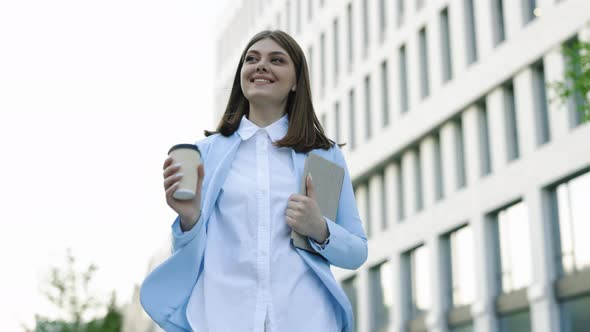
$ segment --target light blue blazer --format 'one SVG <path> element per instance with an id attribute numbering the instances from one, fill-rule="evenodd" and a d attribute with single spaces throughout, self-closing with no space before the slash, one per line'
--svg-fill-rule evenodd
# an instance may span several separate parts
<path id="1" fill-rule="evenodd" d="M 186 310 L 189 298 L 203 268 L 203 259 L 207 241 L 207 225 L 213 212 L 216 201 L 236 154 L 238 147 L 242 140 L 236 132 L 227 138 L 219 134 L 212 135 L 197 143 L 204 161 L 205 175 L 202 188 L 201 216 L 198 222 L 190 231 L 183 233 L 178 230 L 179 217 L 173 223 L 173 252 L 171 256 L 148 275 L 141 286 L 140 301 L 147 314 L 163 329 L 170 332 L 182 332 L 191 331 L 186 314 Z M 350 176 L 341 150 L 335 146 L 328 150 L 317 149 L 313 152 L 344 167 L 345 175 L 336 220 L 327 222 L 330 233 L 330 243 L 318 255 L 296 248 L 298 253 L 322 281 L 333 296 L 333 300 L 342 311 L 344 319 L 342 332 L 351 332 L 353 327 L 353 315 L 350 302 L 331 272 L 330 264 L 346 269 L 357 269 L 366 261 L 368 252 L 366 236 L 362 226 L 356 205 Z M 298 183 L 301 182 L 306 154 L 291 152 Z"/>

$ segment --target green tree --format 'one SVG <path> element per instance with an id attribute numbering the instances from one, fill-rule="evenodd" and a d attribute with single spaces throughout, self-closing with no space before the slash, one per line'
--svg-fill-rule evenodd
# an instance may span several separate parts
<path id="1" fill-rule="evenodd" d="M 70 249 L 67 249 L 66 268 L 51 267 L 48 280 L 42 291 L 45 296 L 59 311 L 62 317 L 58 319 L 52 319 L 39 315 L 35 315 L 35 326 L 32 331 L 23 326 L 26 332 L 120 332 L 122 324 L 122 315 L 116 305 L 116 297 L 113 291 L 109 304 L 103 304 L 92 294 L 89 286 L 97 268 L 94 264 L 90 264 L 81 274 L 76 269 L 76 261 Z M 92 313 L 106 309 L 106 313 L 103 317 L 91 318 Z"/>
<path id="2" fill-rule="evenodd" d="M 567 44 L 563 47 L 563 51 L 566 61 L 565 80 L 553 82 L 548 85 L 553 91 L 556 96 L 552 99 L 564 104 L 569 102 L 573 99 L 577 109 L 582 115 L 582 121 L 590 121 L 590 42 L 575 41 Z"/>

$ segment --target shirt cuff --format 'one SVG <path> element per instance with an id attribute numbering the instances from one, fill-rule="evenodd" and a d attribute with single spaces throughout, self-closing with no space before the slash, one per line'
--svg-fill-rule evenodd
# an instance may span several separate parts
<path id="1" fill-rule="evenodd" d="M 330 240 L 330 226 L 331 220 L 325 217 L 324 217 L 326 224 L 328 228 L 328 235 L 326 239 L 323 243 L 318 243 L 310 237 L 308 237 L 308 241 L 312 247 L 312 248 L 318 252 L 325 250 L 326 246 L 329 244 Z"/>

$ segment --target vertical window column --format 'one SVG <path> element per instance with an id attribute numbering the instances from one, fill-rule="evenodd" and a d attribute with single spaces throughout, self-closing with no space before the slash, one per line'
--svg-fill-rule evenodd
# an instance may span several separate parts
<path id="1" fill-rule="evenodd" d="M 386 215 L 385 225 L 389 225 L 390 228 L 399 221 L 397 215 L 399 212 L 399 205 L 398 188 L 399 184 L 398 169 L 398 164 L 393 162 L 386 166 L 384 173 L 384 195 L 386 199 L 386 211 L 385 215 Z"/>
<path id="2" fill-rule="evenodd" d="M 378 173 L 371 176 L 369 182 L 369 207 L 371 211 L 371 228 L 374 234 L 378 234 L 384 231 L 384 223 L 382 219 L 383 215 L 383 199 L 382 201 L 383 196 L 382 187 L 383 179 L 382 174 Z"/>
<path id="3" fill-rule="evenodd" d="M 541 145 L 551 141 L 551 136 L 549 124 L 548 107 L 548 103 L 546 87 L 545 71 L 542 58 L 541 60 L 532 66 L 533 94 L 533 98 L 535 122 L 535 137 L 536 145 Z"/>
<path id="4" fill-rule="evenodd" d="M 493 16 L 491 10 L 490 1 L 474 1 L 475 32 L 476 31 L 475 37 L 477 41 L 477 51 L 479 59 L 484 59 L 492 52 L 493 46 L 493 31 L 494 27 L 493 22 Z"/>
<path id="5" fill-rule="evenodd" d="M 503 168 L 507 162 L 507 138 L 505 134 L 506 131 L 504 117 L 504 90 L 502 87 L 498 87 L 490 92 L 486 97 L 488 123 L 490 148 L 490 160 L 495 170 Z"/>
<path id="6" fill-rule="evenodd" d="M 450 25 L 449 12 L 448 8 L 443 9 L 439 16 L 440 45 L 439 49 L 441 53 L 440 54 L 441 64 L 440 62 L 441 74 L 441 82 L 447 82 L 453 78 L 453 71 L 452 54 L 453 54 L 451 45 L 451 29 Z M 434 66 L 432 67 L 436 68 L 439 66 Z"/>
<path id="7" fill-rule="evenodd" d="M 371 79 L 370 75 L 367 75 L 364 80 L 364 104 L 363 111 L 364 115 L 365 115 L 363 119 L 364 121 L 365 137 L 364 137 L 367 141 L 371 139 L 373 135 L 373 128 L 375 127 L 373 124 L 373 119 L 374 119 L 372 107 L 373 104 L 372 99 L 372 94 Z"/>
<path id="8" fill-rule="evenodd" d="M 351 89 L 348 94 L 348 115 L 349 115 L 348 119 L 349 127 L 348 125 L 349 131 L 349 149 L 354 150 L 356 146 L 356 136 L 357 138 L 356 129 L 356 106 L 355 93 L 354 89 Z"/>
<path id="9" fill-rule="evenodd" d="M 435 144 L 433 136 L 428 136 L 421 141 L 419 150 L 420 154 L 422 182 L 423 204 L 427 209 L 434 204 L 435 200 L 436 189 L 435 166 Z"/>
<path id="10" fill-rule="evenodd" d="M 418 43 L 419 49 L 418 53 L 419 57 L 420 73 L 420 98 L 423 99 L 430 95 L 430 85 L 428 51 L 428 42 L 426 26 L 419 30 Z"/>
<path id="11" fill-rule="evenodd" d="M 358 185 L 355 189 L 355 194 L 356 202 L 359 214 L 365 231 L 368 239 L 372 236 L 372 232 L 370 218 L 370 213 L 368 204 L 369 198 L 367 185 L 363 183 Z"/>
<path id="12" fill-rule="evenodd" d="M 349 2 L 347 6 L 346 14 L 347 38 L 347 57 L 348 71 L 351 72 L 353 68 L 355 59 L 354 58 L 354 50 L 355 44 L 354 40 L 355 40 L 354 36 L 356 24 L 355 26 L 354 22 L 353 3 Z"/>
<path id="13" fill-rule="evenodd" d="M 417 172 L 416 167 L 416 155 L 415 150 L 408 150 L 403 153 L 401 161 L 403 172 L 403 182 L 404 210 L 407 216 L 410 216 L 417 212 L 418 203 L 417 200 L 419 194 L 418 189 L 416 185 Z"/>
<path id="14" fill-rule="evenodd" d="M 440 133 L 441 152 L 443 168 L 443 177 L 445 181 L 444 192 L 444 196 L 447 197 L 451 195 L 456 190 L 457 176 L 456 168 L 458 168 L 456 154 L 457 154 L 456 137 L 457 132 L 456 127 L 456 123 L 452 121 L 449 121 L 442 126 Z"/>
<path id="15" fill-rule="evenodd" d="M 521 0 L 516 1 L 512 0 L 504 0 L 503 3 L 504 8 L 505 30 L 505 37 L 508 41 L 523 28 L 523 8 Z"/>
<path id="16" fill-rule="evenodd" d="M 371 316 L 370 307 L 371 300 L 369 296 L 370 296 L 370 287 L 371 289 L 369 271 L 364 269 L 357 272 L 358 284 L 359 295 L 358 302 L 359 305 L 358 310 L 358 316 L 353 319 L 358 320 L 357 326 L 359 331 L 368 331 L 370 324 L 370 320 Z"/>
<path id="17" fill-rule="evenodd" d="M 554 290 L 554 280 L 557 280 L 557 275 L 558 267 L 555 258 L 559 256 L 559 249 L 555 245 L 555 234 L 553 233 L 551 213 L 549 213 L 551 204 L 550 195 L 543 191 L 535 188 L 526 193 L 524 199 L 529 214 L 530 230 L 532 272 L 534 284 L 529 287 L 528 296 L 530 300 L 532 326 L 546 326 L 548 331 L 560 331 L 555 292 L 549 290 Z"/>
<path id="18" fill-rule="evenodd" d="M 476 105 L 472 105 L 462 112 L 462 116 L 461 117 L 464 148 L 465 172 L 466 182 L 472 184 L 478 182 L 479 179 L 482 162 L 479 157 L 480 155 L 480 144 L 479 146 L 480 136 L 478 118 L 478 113 L 479 109 Z"/>
<path id="19" fill-rule="evenodd" d="M 450 30 L 451 39 L 452 61 L 452 67 L 456 76 L 460 76 L 461 74 L 467 66 L 467 55 L 465 51 L 468 46 L 465 36 L 466 30 L 467 29 L 465 17 L 466 13 L 466 9 L 462 1 L 454 1 L 449 8 Z"/>
<path id="20" fill-rule="evenodd" d="M 554 102 L 550 102 L 548 105 L 549 129 L 553 138 L 554 139 L 558 139 L 568 134 L 569 128 L 567 110 L 567 106 L 560 105 L 560 103 Z M 548 52 L 543 59 L 546 80 L 549 82 L 553 82 L 561 80 L 565 77 L 565 65 L 560 47 L 559 45 Z M 554 94 L 550 92 L 551 98 Z"/>
<path id="21" fill-rule="evenodd" d="M 399 79 L 398 81 L 399 93 L 400 113 L 404 113 L 408 111 L 410 106 L 409 99 L 409 91 L 408 68 L 408 64 L 406 46 L 402 45 L 398 51 L 398 67 Z"/>
<path id="22" fill-rule="evenodd" d="M 463 0 L 464 10 L 465 28 L 464 37 L 466 41 L 466 55 L 467 65 L 470 65 L 478 61 L 479 57 L 478 48 L 477 30 L 475 12 L 475 7 L 474 0 Z"/>
<path id="23" fill-rule="evenodd" d="M 496 276 L 494 275 L 496 263 L 498 258 L 493 250 L 495 244 L 494 237 L 494 227 L 489 218 L 480 214 L 469 217 L 473 235 L 473 242 L 475 280 L 475 302 L 472 304 L 471 311 L 474 321 L 474 325 L 486 331 L 496 331 L 498 322 L 495 310 L 495 298 L 499 291 Z"/>

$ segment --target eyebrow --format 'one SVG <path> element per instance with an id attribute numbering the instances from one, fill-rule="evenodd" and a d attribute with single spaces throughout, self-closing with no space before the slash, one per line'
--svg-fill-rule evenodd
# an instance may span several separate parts
<path id="1" fill-rule="evenodd" d="M 272 51 L 274 52 L 270 52 L 269 55 L 279 55 L 286 56 L 283 52 L 277 51 Z M 256 50 L 250 50 L 246 53 L 255 53 L 260 54 L 260 52 Z"/>

